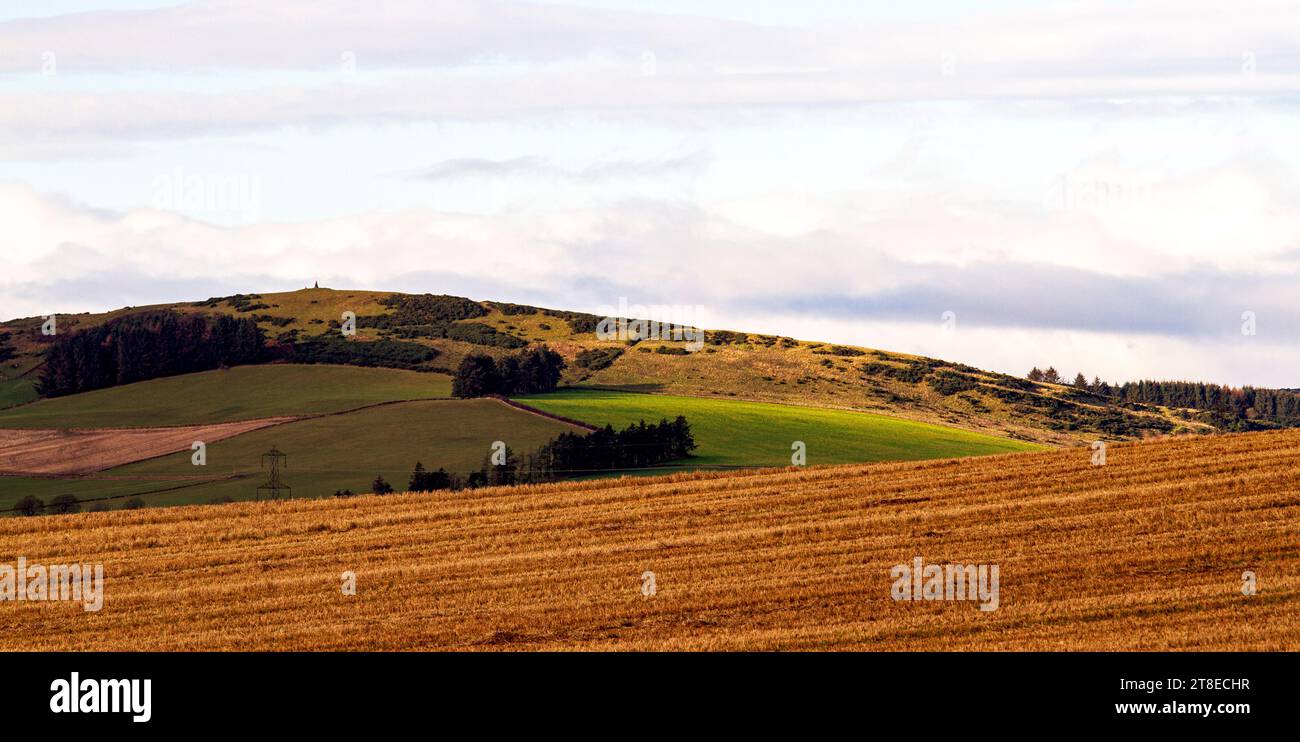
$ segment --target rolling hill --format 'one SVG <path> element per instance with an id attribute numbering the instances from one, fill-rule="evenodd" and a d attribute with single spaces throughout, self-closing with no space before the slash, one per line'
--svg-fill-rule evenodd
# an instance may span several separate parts
<path id="1" fill-rule="evenodd" d="M 398 364 L 416 371 L 447 372 L 472 352 L 501 356 L 525 344 L 546 343 L 568 359 L 563 385 L 652 392 L 683 396 L 724 398 L 865 411 L 1051 445 L 1076 445 L 1101 437 L 1116 440 L 1179 432 L 1214 432 L 1214 426 L 1197 416 L 1158 406 L 1125 403 L 1067 386 L 1037 383 L 956 363 L 891 352 L 734 331 L 709 331 L 702 351 L 689 354 L 682 342 L 651 340 L 636 342 L 598 339 L 594 330 L 597 317 L 583 313 L 453 297 L 305 288 L 294 292 L 238 295 L 180 304 L 127 308 L 103 314 L 59 315 L 59 333 L 75 332 L 144 310 L 162 309 L 184 314 L 219 314 L 256 320 L 282 360 L 342 362 L 376 366 Z M 8 375 L 27 374 L 5 393 L 16 402 L 29 398 L 41 355 L 53 339 L 41 334 L 41 318 L 25 318 L 0 324 Z M 339 329 L 345 311 L 357 316 L 356 335 L 344 340 Z M 423 360 L 393 359 L 413 348 L 431 355 Z"/>
<path id="2" fill-rule="evenodd" d="M 129 429 L 116 432 L 0 428 L 0 441 L 42 436 L 63 444 L 53 461 L 40 461 L 33 451 L 7 460 L 0 445 L 0 472 L 18 467 L 12 461 L 30 461 L 29 473 L 79 472 L 76 478 L 0 477 L 0 511 L 30 494 L 48 502 L 51 496 L 73 494 L 85 507 L 117 505 L 137 494 L 152 506 L 254 499 L 263 480 L 260 455 L 274 446 L 291 456 L 285 478 L 295 497 L 324 497 L 340 490 L 367 491 L 376 474 L 398 487 L 405 483 L 415 462 L 463 475 L 479 468 L 493 441 L 502 440 L 518 453 L 527 453 L 572 427 L 489 399 L 402 401 L 403 395 L 436 394 L 447 387 L 444 376 L 414 372 L 322 366 L 254 366 L 161 379 L 44 401 L 8 412 L 24 425 L 41 426 L 68 420 L 146 422 L 152 413 L 172 424 L 240 417 L 252 432 L 208 438 L 191 426 Z M 790 465 L 792 442 L 804 441 L 809 463 L 819 464 L 982 455 L 1034 449 L 1039 445 L 869 413 L 720 399 L 575 389 L 520 398 L 529 406 L 560 417 L 621 428 L 638 421 L 688 416 L 700 448 L 692 458 L 639 473 L 660 473 L 666 468 L 734 468 Z M 190 441 L 207 441 L 207 465 L 192 466 Z M 184 386 L 191 378 L 203 393 L 187 406 Z M 297 414 L 296 418 L 248 418 L 260 410 Z M 398 398 L 362 405 L 362 395 L 342 393 L 356 385 L 366 390 L 365 399 Z M 130 445 L 150 459 L 135 463 L 123 449 Z M 251 382 L 228 395 L 219 392 L 244 380 Z M 267 394 L 280 384 L 284 394 Z M 135 489 L 123 488 L 123 481 L 135 482 Z M 351 408 L 325 415 L 333 407 Z M 326 382 L 347 382 L 335 389 Z"/>
<path id="3" fill-rule="evenodd" d="M 365 489 L 377 473 L 400 487 L 416 461 L 460 473 L 478 468 L 491 441 L 506 441 L 516 453 L 527 453 L 571 426 L 494 403 L 451 402 L 451 370 L 472 353 L 500 357 L 544 343 L 567 361 L 558 391 L 524 400 L 539 411 L 588 424 L 619 426 L 686 415 L 701 448 L 677 468 L 785 466 L 795 441 L 806 444 L 808 464 L 832 464 L 981 455 L 1184 433 L 1218 432 L 1228 425 L 1276 426 L 1252 410 L 1229 422 L 1219 412 L 1131 402 L 1098 390 L 1031 381 L 956 363 L 884 351 L 724 330 L 708 331 L 697 353 L 678 340 L 602 340 L 595 331 L 599 317 L 584 313 L 446 296 L 315 288 L 57 317 L 58 339 L 95 338 L 51 361 L 52 337 L 42 334 L 42 317 L 11 320 L 0 329 L 0 446 L 0 511 L 12 508 L 24 497 L 71 496 L 104 508 L 141 495 L 150 504 L 186 504 L 253 498 L 261 454 L 274 445 L 292 456 L 294 496 L 320 497 Z M 252 365 L 208 365 L 212 369 L 148 379 L 149 369 L 169 369 L 164 344 L 139 344 L 147 317 L 176 318 L 175 333 L 194 326 L 257 328 L 266 338 Z M 58 365 L 104 353 L 116 333 L 136 344 L 116 358 L 142 357 L 141 368 L 117 368 L 122 384 Z M 209 445 L 206 468 L 189 464 L 189 428 Z M 61 373 L 45 398 L 35 399 L 38 382 L 54 369 Z M 199 356 L 210 339 L 175 335 Z M 1192 400 L 1208 391 L 1188 387 L 1168 392 Z M 251 426 L 233 437 L 221 433 L 230 422 Z M 47 461 L 23 446 L 43 446 Z M 355 320 L 354 336 L 339 331 Z"/>
<path id="4" fill-rule="evenodd" d="M 1114 444 L 1105 466 L 1092 466 L 1087 449 L 959 459 L 578 482 L 454 493 L 252 503 L 29 518 L 8 522 L 0 535 L 0 551 L 25 554 L 32 563 L 102 563 L 107 577 L 103 609 L 95 613 L 69 602 L 19 602 L 0 614 L 0 650 L 611 650 L 1294 650 L 1300 646 L 1300 554 L 1294 538 L 1300 519 L 1294 484 L 1300 472 L 1300 430 Z M 927 563 L 998 565 L 1001 577 L 997 609 L 983 612 L 975 601 L 896 601 L 892 569 L 920 557 Z M 345 572 L 355 575 L 355 596 L 343 593 Z M 1243 593 L 1246 571 L 1256 578 L 1256 594 Z"/>

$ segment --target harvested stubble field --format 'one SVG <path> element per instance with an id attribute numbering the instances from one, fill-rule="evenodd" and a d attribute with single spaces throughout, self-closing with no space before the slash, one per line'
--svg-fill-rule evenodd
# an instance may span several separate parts
<path id="1" fill-rule="evenodd" d="M 104 608 L 96 614 L 69 603 L 0 603 L 0 648 L 41 650 L 540 649 L 733 650 L 802 649 L 925 650 L 1295 649 L 1300 646 L 1300 494 L 1300 431 L 1113 445 L 1107 466 L 1092 467 L 1087 449 L 951 460 L 589 482 L 448 494 L 237 504 L 3 520 L 0 526 L 0 563 L 103 562 L 107 580 Z M 995 563 L 1001 568 L 1000 609 L 982 613 L 973 602 L 894 602 L 889 568 L 918 556 L 928 563 Z M 1246 597 L 1240 588 L 1246 569 L 1258 575 L 1258 594 Z M 342 595 L 340 574 L 355 571 L 357 595 Z M 657 595 L 642 597 L 642 573 L 655 572 Z"/>

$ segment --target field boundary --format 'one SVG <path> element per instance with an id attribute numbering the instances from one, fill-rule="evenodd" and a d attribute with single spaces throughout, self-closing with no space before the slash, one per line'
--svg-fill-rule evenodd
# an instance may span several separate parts
<path id="1" fill-rule="evenodd" d="M 97 497 L 77 498 L 77 504 L 100 502 L 139 497 L 190 488 L 204 484 L 208 481 L 217 481 L 242 478 L 244 475 L 234 475 L 215 480 L 192 481 L 168 487 L 160 488 L 138 492 L 115 495 L 109 495 Z M 0 513 L 15 513 L 19 511 L 17 505 L 9 508 L 0 509 Z"/>
<path id="2" fill-rule="evenodd" d="M 571 425 L 593 432 L 600 429 L 598 427 L 585 422 L 548 412 L 500 395 L 487 395 L 492 398 L 510 407 L 549 419 Z"/>

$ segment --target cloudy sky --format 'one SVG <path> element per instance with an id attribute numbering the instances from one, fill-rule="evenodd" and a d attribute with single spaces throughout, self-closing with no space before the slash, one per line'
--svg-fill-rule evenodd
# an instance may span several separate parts
<path id="1" fill-rule="evenodd" d="M 210 0 L 181 4 L 156 0 L 4 0 L 0 16 L 0 318 L 79 311 L 311 285 L 445 293 L 585 310 L 627 302 L 692 306 L 701 324 L 921 353 L 1021 375 L 1035 364 L 1117 380 L 1156 377 L 1300 388 L 1300 29 L 1293 2 L 1162 0 L 1065 2 L 592 0 L 563 4 L 491 0 Z M 1253 312 L 1255 335 L 1242 333 L 1245 312 Z"/>

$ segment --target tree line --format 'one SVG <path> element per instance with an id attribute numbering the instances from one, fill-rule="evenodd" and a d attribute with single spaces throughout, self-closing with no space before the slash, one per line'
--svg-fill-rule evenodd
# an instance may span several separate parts
<path id="1" fill-rule="evenodd" d="M 611 425 L 585 434 L 565 433 L 531 453 L 519 456 L 508 446 L 499 452 L 495 461 L 492 453 L 486 455 L 479 470 L 470 472 L 465 476 L 444 469 L 428 470 L 419 461 L 415 465 L 405 489 L 412 492 L 471 489 L 479 487 L 550 482 L 569 477 L 606 471 L 644 468 L 690 457 L 697 446 L 685 416 L 678 416 L 674 421 L 663 419 L 658 423 L 648 424 L 643 420 L 622 430 L 615 430 Z M 390 494 L 395 488 L 380 475 L 372 482 L 371 491 L 377 494 Z M 334 493 L 340 496 L 352 494 L 347 491 Z"/>
<path id="2" fill-rule="evenodd" d="M 470 354 L 462 360 L 453 376 L 452 393 L 454 397 L 467 398 L 495 395 L 531 394 L 553 391 L 558 385 L 565 362 L 560 354 L 543 345 L 497 359 L 485 354 Z"/>
<path id="3" fill-rule="evenodd" d="M 1026 376 L 1028 380 L 1036 382 L 1065 385 L 1069 385 L 1081 390 L 1104 396 L 1110 396 L 1113 392 L 1113 387 L 1096 376 L 1090 383 L 1083 373 L 1077 373 L 1073 381 L 1067 381 L 1054 367 L 1050 366 L 1044 371 L 1035 366 Z"/>
<path id="4" fill-rule="evenodd" d="M 1117 394 L 1123 401 L 1212 411 L 1237 419 L 1247 419 L 1252 409 L 1255 418 L 1293 425 L 1300 424 L 1300 394 L 1289 390 L 1242 388 L 1194 382 L 1142 381 L 1123 384 Z"/>
<path id="5" fill-rule="evenodd" d="M 1123 403 L 1144 404 L 1212 412 L 1230 420 L 1260 419 L 1285 425 L 1300 425 L 1300 393 L 1289 390 L 1246 387 L 1236 388 L 1226 385 L 1197 382 L 1144 380 L 1111 385 L 1097 377 L 1091 382 L 1080 372 L 1070 386 Z M 1027 376 L 1030 381 L 1059 384 L 1067 383 L 1054 368 L 1049 366 L 1045 372 L 1035 367 Z"/>
<path id="6" fill-rule="evenodd" d="M 161 310 L 153 310 L 131 314 L 57 337 L 46 352 L 39 390 L 43 396 L 60 396 L 144 380 L 257 362 L 263 359 L 265 336 L 252 319 Z"/>

